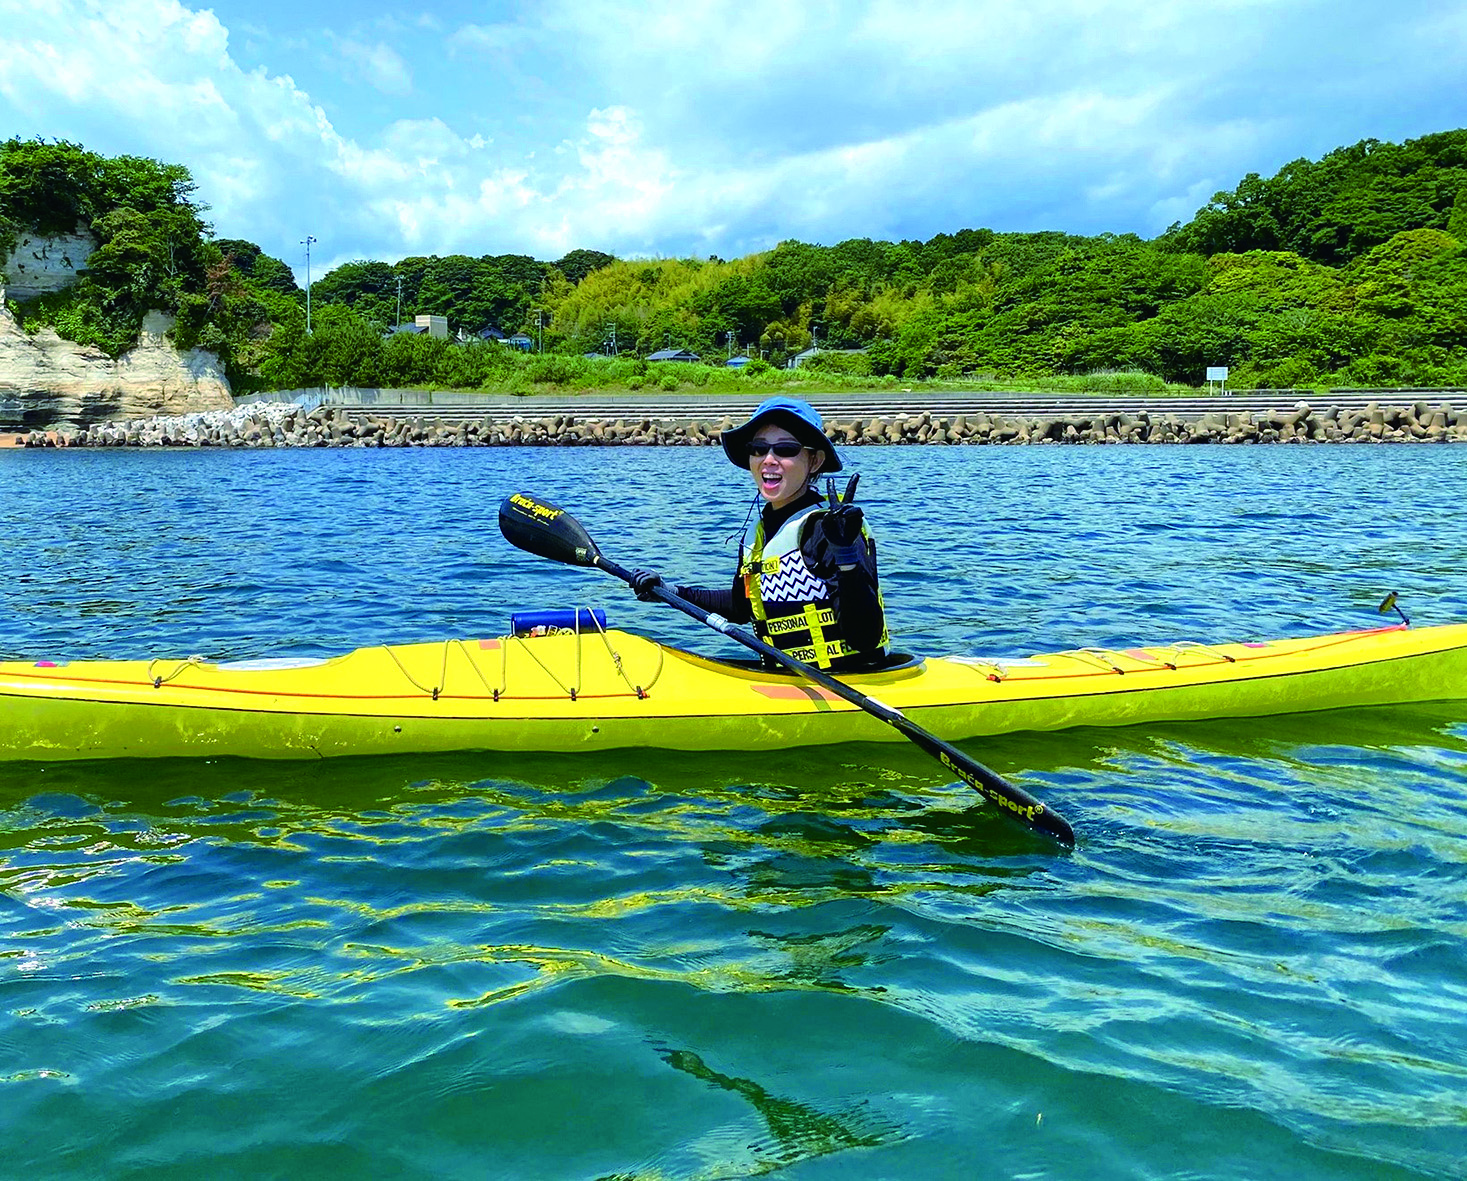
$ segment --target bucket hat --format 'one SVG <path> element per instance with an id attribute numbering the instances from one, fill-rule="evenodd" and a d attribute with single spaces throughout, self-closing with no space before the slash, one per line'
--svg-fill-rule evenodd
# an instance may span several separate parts
<path id="1" fill-rule="evenodd" d="M 767 422 L 782 427 L 803 444 L 822 453 L 826 459 L 820 471 L 824 474 L 840 471 L 843 465 L 824 429 L 821 417 L 812 405 L 802 400 L 777 395 L 762 402 L 745 423 L 722 433 L 721 442 L 728 460 L 740 468 L 747 470 L 749 465 L 748 444 L 761 425 Z"/>

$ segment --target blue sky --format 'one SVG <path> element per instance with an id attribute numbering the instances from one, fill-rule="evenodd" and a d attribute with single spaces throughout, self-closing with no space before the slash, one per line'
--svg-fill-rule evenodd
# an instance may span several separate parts
<path id="1" fill-rule="evenodd" d="M 249 238 L 302 271 L 301 238 L 314 235 L 313 273 L 345 260 L 436 253 L 526 253 L 549 260 L 580 246 L 631 256 L 743 255 L 791 238 L 830 244 L 851 237 L 922 238 L 967 227 L 1156 234 L 1241 178 L 1368 137 L 1392 141 L 1467 125 L 1467 0 L 1083 0 L 870 0 L 866 2 L 543 0 L 396 6 L 328 0 L 222 0 L 207 7 L 178 0 L 0 0 L 0 134 L 72 139 L 104 154 L 133 153 L 185 164 L 193 171 L 218 236 Z"/>

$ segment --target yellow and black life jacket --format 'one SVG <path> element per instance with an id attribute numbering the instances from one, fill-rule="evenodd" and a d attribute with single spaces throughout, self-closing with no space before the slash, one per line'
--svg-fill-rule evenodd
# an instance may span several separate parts
<path id="1" fill-rule="evenodd" d="M 762 514 L 741 550 L 740 569 L 757 636 L 802 662 L 823 669 L 837 669 L 871 653 L 861 653 L 846 641 L 835 612 L 831 587 L 806 563 L 801 544 L 806 527 L 816 515 L 826 511 L 822 505 L 814 505 L 783 522 L 773 537 L 765 540 Z M 883 650 L 889 642 L 884 625 L 880 645 Z"/>

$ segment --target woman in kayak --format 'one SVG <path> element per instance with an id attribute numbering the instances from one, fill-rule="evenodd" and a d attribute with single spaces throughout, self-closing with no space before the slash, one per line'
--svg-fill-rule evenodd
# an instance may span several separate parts
<path id="1" fill-rule="evenodd" d="M 735 623 L 752 623 L 759 638 L 799 660 L 824 670 L 848 672 L 883 664 L 888 640 L 878 580 L 875 543 L 864 524 L 862 509 L 853 504 L 854 478 L 843 500 L 824 499 L 813 489 L 817 476 L 841 471 L 842 464 L 814 408 L 802 400 L 776 396 L 761 403 L 746 423 L 723 433 L 721 442 L 729 461 L 751 474 L 764 505 L 741 548 L 738 570 L 729 589 L 677 586 L 676 594 Z M 644 601 L 663 579 L 653 570 L 636 570 L 633 588 Z"/>

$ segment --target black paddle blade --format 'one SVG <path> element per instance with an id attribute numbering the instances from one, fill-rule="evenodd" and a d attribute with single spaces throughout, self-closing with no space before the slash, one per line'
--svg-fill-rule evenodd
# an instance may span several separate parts
<path id="1" fill-rule="evenodd" d="M 503 536 L 516 547 L 536 555 L 567 564 L 585 567 L 593 566 L 600 555 L 599 549 L 577 520 L 563 509 L 526 493 L 516 493 L 506 498 L 499 508 L 499 525 Z"/>
<path id="2" fill-rule="evenodd" d="M 1377 609 L 1379 613 L 1384 614 L 1392 610 L 1396 612 L 1407 626 L 1410 626 L 1410 620 L 1398 604 L 1398 595 L 1397 591 L 1391 591 L 1380 604 Z"/>

